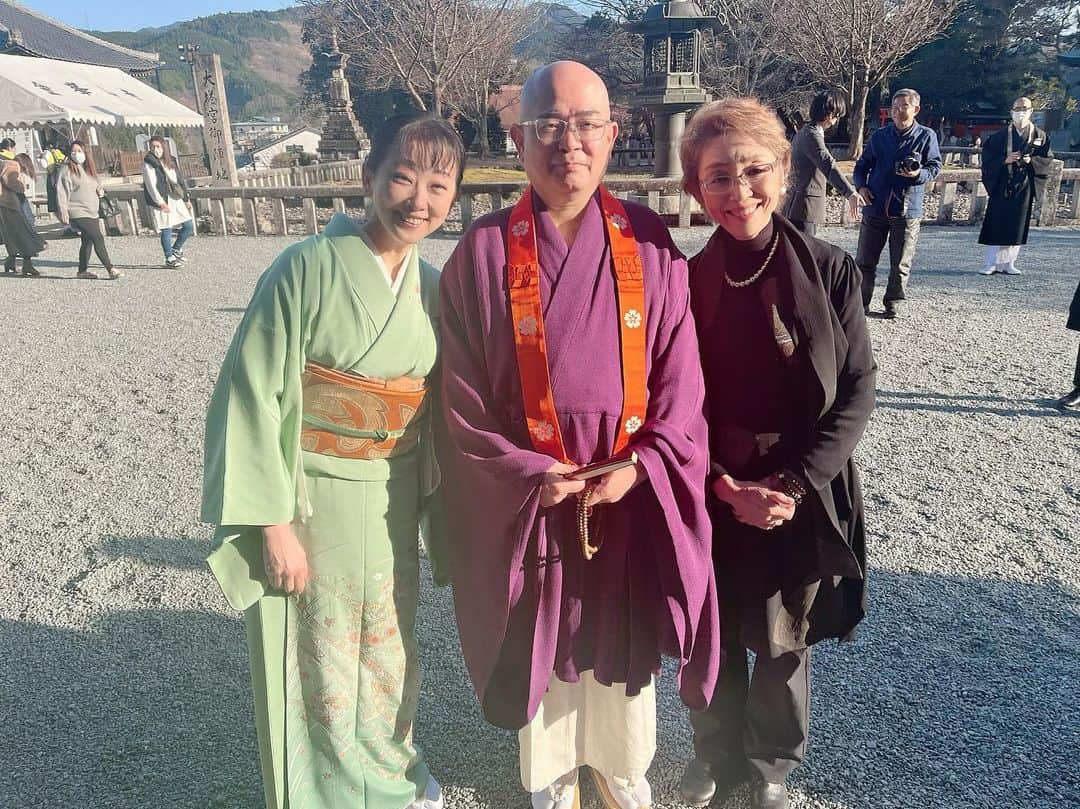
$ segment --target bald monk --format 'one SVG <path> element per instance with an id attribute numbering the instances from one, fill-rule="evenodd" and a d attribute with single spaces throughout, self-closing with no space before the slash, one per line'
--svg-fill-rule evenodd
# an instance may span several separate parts
<path id="1" fill-rule="evenodd" d="M 652 804 L 646 773 L 655 752 L 655 680 L 664 654 L 677 660 L 680 693 L 686 704 L 700 710 L 711 697 L 719 662 L 719 622 L 704 492 L 708 452 L 702 408 L 703 385 L 688 298 L 687 266 L 660 219 L 649 208 L 617 200 L 600 184 L 618 128 L 612 120 L 607 91 L 599 77 L 581 64 L 560 61 L 535 71 L 522 89 L 521 122 L 510 128 L 530 183 L 518 204 L 481 218 L 465 234 L 443 271 L 440 288 L 444 424 L 440 442 L 447 547 L 463 653 L 486 719 L 498 726 L 519 731 L 521 779 L 536 809 L 577 807 L 579 767 L 587 764 L 608 809 L 638 809 Z M 585 482 L 566 479 L 579 466 L 613 458 L 637 461 Z"/>

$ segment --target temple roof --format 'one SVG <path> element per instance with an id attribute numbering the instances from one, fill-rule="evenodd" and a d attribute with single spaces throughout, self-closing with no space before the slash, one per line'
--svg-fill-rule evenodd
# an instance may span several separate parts
<path id="1" fill-rule="evenodd" d="M 136 51 L 101 40 L 17 3 L 0 0 L 0 53 L 41 57 L 86 64 L 119 68 L 130 73 L 147 73 L 159 66 L 159 54 Z"/>

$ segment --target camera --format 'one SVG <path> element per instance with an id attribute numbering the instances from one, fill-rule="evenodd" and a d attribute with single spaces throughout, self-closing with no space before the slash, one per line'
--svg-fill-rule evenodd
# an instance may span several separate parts
<path id="1" fill-rule="evenodd" d="M 921 162 L 917 156 L 913 155 L 907 155 L 895 163 L 895 171 L 898 173 L 908 173 L 920 170 L 922 166 Z"/>

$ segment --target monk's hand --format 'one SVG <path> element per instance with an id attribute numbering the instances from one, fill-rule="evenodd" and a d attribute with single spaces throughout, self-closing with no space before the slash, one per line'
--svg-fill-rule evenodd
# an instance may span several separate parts
<path id="1" fill-rule="evenodd" d="M 619 502 L 627 493 L 644 481 L 647 477 L 647 472 L 641 464 L 635 464 L 628 467 L 621 468 L 602 476 L 590 495 L 590 504 L 595 505 Z"/>
<path id="2" fill-rule="evenodd" d="M 1004 160 L 1004 164 L 1007 165 L 1019 161 L 1022 154 L 1018 151 L 1013 151 L 1008 154 Z"/>
<path id="3" fill-rule="evenodd" d="M 858 190 L 858 194 L 866 205 L 871 205 L 873 201 L 874 197 L 872 193 L 868 187 L 864 186 Z"/>
<path id="4" fill-rule="evenodd" d="M 289 595 L 296 595 L 304 590 L 309 578 L 309 569 L 305 552 L 290 523 L 262 527 L 264 567 L 270 587 L 283 591 Z"/>
<path id="5" fill-rule="evenodd" d="M 541 496 L 540 503 L 542 507 L 547 508 L 559 504 L 570 496 L 583 490 L 586 485 L 585 481 L 568 480 L 564 476 L 576 470 L 578 466 L 557 462 L 549 468 L 545 474 L 540 490 Z"/>
<path id="6" fill-rule="evenodd" d="M 763 530 L 770 530 L 789 520 L 794 516 L 796 505 L 794 499 L 784 493 L 771 488 L 766 481 L 742 481 L 725 474 L 717 478 L 713 484 L 713 492 L 721 501 L 729 505 L 735 518 L 742 523 Z"/>

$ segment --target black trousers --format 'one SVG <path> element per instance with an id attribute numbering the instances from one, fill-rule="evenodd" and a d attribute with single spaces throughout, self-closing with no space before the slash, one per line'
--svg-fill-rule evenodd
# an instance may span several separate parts
<path id="1" fill-rule="evenodd" d="M 105 243 L 105 235 L 99 218 L 70 218 L 70 226 L 80 233 L 81 242 L 79 254 L 79 272 L 85 272 L 88 267 L 91 251 L 95 252 L 99 260 L 106 269 L 111 269 L 113 265 Z"/>
<path id="2" fill-rule="evenodd" d="M 792 225 L 798 230 L 808 237 L 816 237 L 816 223 L 810 222 L 791 220 Z"/>
<path id="3" fill-rule="evenodd" d="M 717 778 L 742 776 L 748 764 L 751 775 L 770 783 L 783 783 L 804 758 L 809 730 L 810 686 L 810 648 L 786 653 L 774 658 L 756 655 L 752 676 L 749 672 L 747 650 L 729 632 L 724 643 L 725 658 L 711 705 L 705 712 L 691 712 L 696 757 L 710 764 Z"/>
<path id="4" fill-rule="evenodd" d="M 1074 372 L 1073 382 L 1074 388 L 1080 389 L 1080 347 L 1078 347 L 1078 351 L 1076 364 Z"/>

